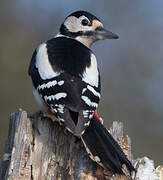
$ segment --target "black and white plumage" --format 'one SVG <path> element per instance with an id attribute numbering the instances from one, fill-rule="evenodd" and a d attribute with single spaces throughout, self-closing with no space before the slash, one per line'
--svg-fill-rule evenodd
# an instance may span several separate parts
<path id="1" fill-rule="evenodd" d="M 100 89 L 100 76 L 95 55 L 90 49 L 91 44 L 95 41 L 108 38 L 117 39 L 118 36 L 104 29 L 102 24 L 99 19 L 87 12 L 83 11 L 78 11 L 69 15 L 61 26 L 57 36 L 41 44 L 35 51 L 32 57 L 29 69 L 29 75 L 31 76 L 33 84 L 33 91 L 36 99 L 40 107 L 43 111 L 51 111 L 64 125 L 71 133 L 81 138 L 91 158 L 95 161 L 104 166 L 109 168 L 115 172 L 123 175 L 122 164 L 126 164 L 129 171 L 135 170 L 126 157 L 119 146 L 111 136 L 109 133 L 97 119 L 94 113 L 98 106 L 101 94 Z M 97 142 L 94 142 L 95 138 Z"/>
<path id="2" fill-rule="evenodd" d="M 34 87 L 40 95 L 43 101 L 58 118 L 65 121 L 65 125 L 74 135 L 80 136 L 87 126 L 88 126 L 89 122 L 92 117 L 94 112 L 97 108 L 100 98 L 100 83 L 99 72 L 98 72 L 96 59 L 91 50 L 76 40 L 64 37 L 56 37 L 58 38 L 53 38 L 42 44 L 38 47 L 34 54 L 32 58 L 31 65 L 29 71 L 33 81 Z M 74 120 L 76 121 L 74 124 Z"/>

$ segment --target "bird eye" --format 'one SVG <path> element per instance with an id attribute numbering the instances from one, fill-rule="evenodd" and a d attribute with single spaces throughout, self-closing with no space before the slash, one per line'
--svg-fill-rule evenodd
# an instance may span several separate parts
<path id="1" fill-rule="evenodd" d="M 89 21 L 87 19 L 83 19 L 81 22 L 82 25 L 85 26 L 89 25 Z"/>

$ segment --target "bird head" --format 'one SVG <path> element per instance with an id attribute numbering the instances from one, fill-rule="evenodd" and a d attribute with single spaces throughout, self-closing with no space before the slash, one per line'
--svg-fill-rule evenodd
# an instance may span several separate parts
<path id="1" fill-rule="evenodd" d="M 98 18 L 91 14 L 85 11 L 77 11 L 67 16 L 60 28 L 60 30 L 59 35 L 64 36 L 75 39 L 79 41 L 88 47 L 90 47 L 94 42 L 98 40 L 111 39 L 118 39 L 118 36 L 115 34 L 105 29 L 103 24 L 102 23 Z"/>

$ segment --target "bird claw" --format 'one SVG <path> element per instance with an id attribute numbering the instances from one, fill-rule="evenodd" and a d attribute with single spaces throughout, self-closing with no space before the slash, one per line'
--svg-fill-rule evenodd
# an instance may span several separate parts
<path id="1" fill-rule="evenodd" d="M 39 135 L 41 135 L 41 134 L 38 127 L 38 121 L 40 116 L 41 120 L 44 116 L 43 112 L 40 110 L 32 114 L 28 115 L 28 119 L 29 118 L 33 119 L 33 126 L 35 130 L 36 130 Z"/>

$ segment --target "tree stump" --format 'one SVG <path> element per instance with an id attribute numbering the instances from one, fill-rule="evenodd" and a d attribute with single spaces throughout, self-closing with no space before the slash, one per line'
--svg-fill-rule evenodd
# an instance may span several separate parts
<path id="1" fill-rule="evenodd" d="M 5 148 L 5 153 L 3 157 L 3 160 L 0 171 L 0 179 L 3 180 L 107 180 L 112 179 L 116 180 L 121 179 L 125 180 L 129 179 L 142 180 L 159 180 L 159 178 L 155 171 L 153 163 L 147 158 L 143 158 L 138 160 L 134 162 L 135 166 L 138 172 L 131 177 L 121 176 L 115 175 L 113 179 L 113 173 L 104 169 L 90 159 L 80 139 L 76 138 L 57 122 L 53 122 L 49 118 L 45 118 L 39 121 L 39 127 L 40 135 L 33 127 L 33 120 L 27 117 L 27 112 L 20 110 L 19 111 L 11 115 L 10 119 L 9 132 L 8 137 Z M 110 130 L 113 136 L 119 143 L 125 153 L 131 161 L 134 161 L 132 157 L 131 150 L 131 140 L 127 135 L 124 139 L 123 132 L 123 127 L 122 123 L 117 122 L 113 122 L 113 126 Z M 141 176 L 142 178 L 138 178 Z"/>

